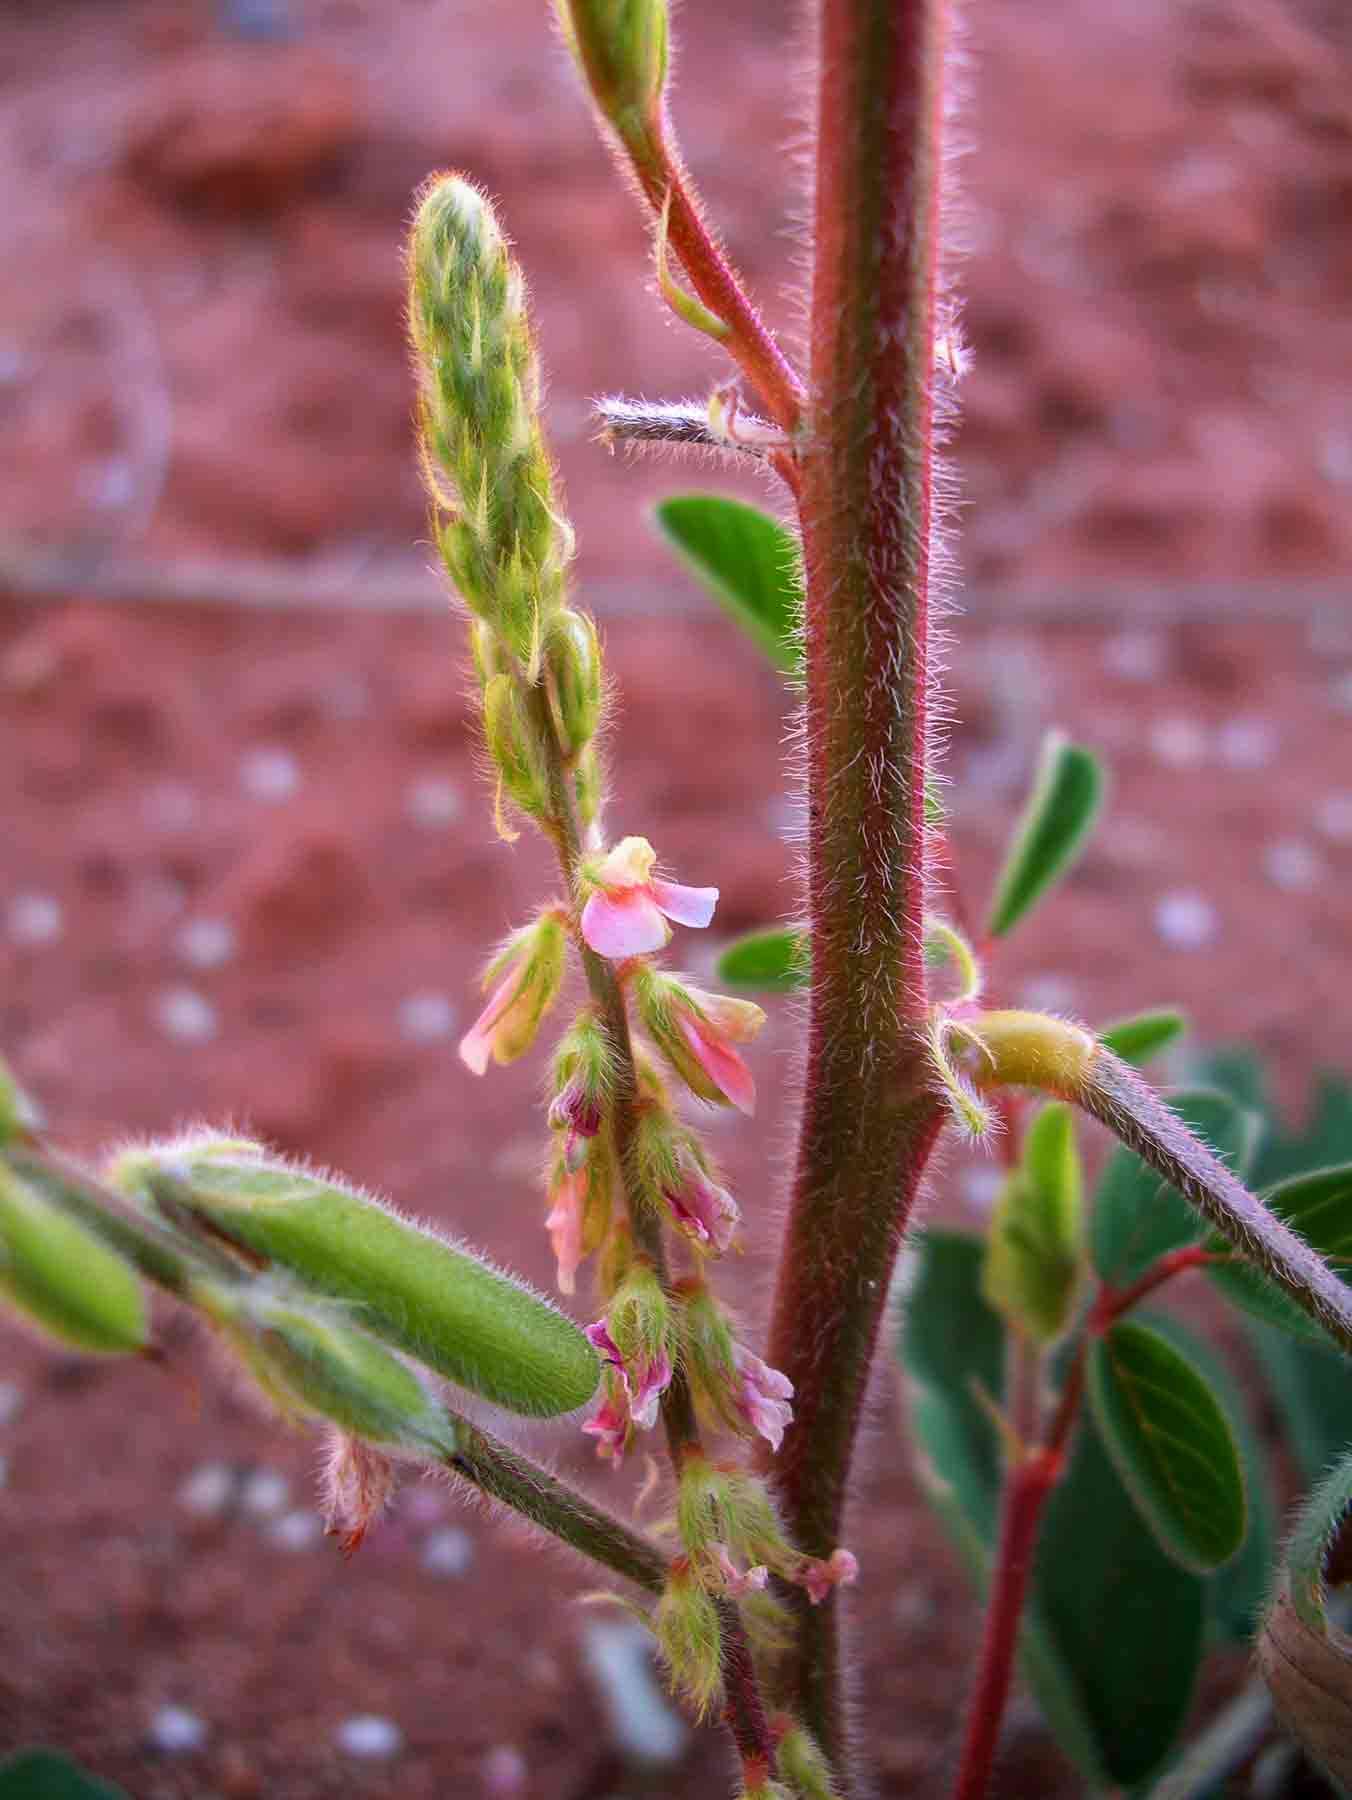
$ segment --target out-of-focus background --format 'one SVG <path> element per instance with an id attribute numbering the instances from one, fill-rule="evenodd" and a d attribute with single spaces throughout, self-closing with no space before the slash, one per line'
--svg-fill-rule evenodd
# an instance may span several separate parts
<path id="1" fill-rule="evenodd" d="M 53 1 L 0 19 L 0 1045 L 73 1147 L 225 1117 L 376 1185 L 547 1284 L 535 1063 L 474 1081 L 455 1057 L 484 950 L 542 894 L 539 851 L 497 842 L 476 760 L 461 640 L 430 564 L 410 428 L 399 247 L 415 186 L 436 167 L 467 170 L 499 200 L 532 283 L 553 435 L 579 536 L 578 589 L 601 618 L 619 697 L 613 828 L 649 834 L 680 879 L 722 886 L 716 934 L 677 947 L 703 973 L 723 939 L 794 906 L 783 692 L 657 544 L 646 511 L 662 492 L 731 484 L 721 471 L 613 461 L 590 438 L 591 394 L 703 395 L 720 361 L 653 301 L 644 227 L 599 143 L 541 0 Z M 951 800 L 963 885 L 979 904 L 1043 729 L 1056 722 L 1106 754 L 1115 774 L 1108 822 L 1045 926 L 1030 928 L 998 973 L 1008 995 L 1101 1021 L 1141 1003 L 1183 1003 L 1202 1042 L 1245 1037 L 1269 1055 L 1284 1104 L 1298 1112 L 1315 1066 L 1352 1063 L 1352 607 L 1352 14 L 1333 0 L 978 0 L 967 7 L 964 310 L 975 359 L 955 440 L 965 598 L 948 657 Z M 184 1379 L 56 1357 L 6 1328 L 0 1342 L 0 1751 L 37 1739 L 66 1745 L 139 1798 L 519 1795 L 550 1800 L 717 1792 L 722 1750 L 654 1713 L 642 1777 L 608 1708 L 622 1691 L 641 1724 L 644 1670 L 619 1615 L 568 1603 L 589 1577 L 434 1485 L 416 1486 L 350 1566 L 320 1536 L 309 1443 L 271 1425 L 188 1343 Z M 862 1557 L 860 1701 L 889 1795 L 942 1793 L 978 1621 L 957 1567 L 915 1495 L 889 1381 L 881 1378 L 849 1541 Z M 714 217 L 772 317 L 794 331 L 800 59 L 782 0 L 684 0 L 674 113 Z M 796 1017 L 777 1007 L 757 1058 L 762 1116 L 711 1128 L 748 1221 L 749 1250 L 730 1277 L 754 1337 L 764 1317 Z M 1073 1794 L 1026 1701 L 1016 1704 L 1004 1793 Z M 934 1204 L 971 1221 L 991 1200 L 990 1171 L 950 1154 Z M 563 1428 L 535 1439 L 569 1476 L 605 1488 L 584 1439 Z"/>

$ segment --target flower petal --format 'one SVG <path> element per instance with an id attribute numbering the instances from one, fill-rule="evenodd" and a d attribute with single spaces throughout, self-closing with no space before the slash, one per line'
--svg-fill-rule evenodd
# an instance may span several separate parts
<path id="1" fill-rule="evenodd" d="M 513 966 L 507 975 L 492 991 L 482 1011 L 460 1043 L 459 1052 L 461 1059 L 472 1072 L 481 1076 L 485 1074 L 493 1049 L 495 1031 L 509 1010 L 521 985 L 522 975 L 519 967 Z"/>
<path id="2" fill-rule="evenodd" d="M 580 1173 L 566 1173 L 551 1190 L 552 1208 L 545 1221 L 557 1263 L 557 1280 L 560 1291 L 567 1295 L 575 1292 L 575 1273 L 582 1260 L 583 1204 L 585 1196 L 586 1174 Z"/>
<path id="3" fill-rule="evenodd" d="M 754 1078 L 746 1063 L 732 1046 L 703 1022 L 687 1016 L 679 1016 L 676 1022 L 698 1063 L 710 1080 L 734 1106 L 749 1116 L 755 1112 L 756 1092 Z"/>
<path id="4" fill-rule="evenodd" d="M 670 929 L 657 905 L 645 887 L 615 890 L 602 890 L 590 896 L 583 909 L 581 923 L 582 934 L 589 947 L 600 955 L 616 960 L 661 950 L 671 938 Z"/>
<path id="5" fill-rule="evenodd" d="M 705 928 L 711 923 L 719 896 L 718 887 L 692 887 L 652 878 L 648 883 L 648 891 L 661 912 L 677 923 L 692 928 Z"/>
<path id="6" fill-rule="evenodd" d="M 626 837 L 613 847 L 598 867 L 597 878 L 601 886 L 608 889 L 623 889 L 647 885 L 656 858 L 651 844 L 643 837 Z"/>

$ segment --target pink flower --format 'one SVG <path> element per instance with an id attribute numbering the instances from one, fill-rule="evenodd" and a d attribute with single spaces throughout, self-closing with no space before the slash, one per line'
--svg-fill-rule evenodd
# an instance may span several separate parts
<path id="1" fill-rule="evenodd" d="M 754 1003 L 703 992 L 674 977 L 645 966 L 633 985 L 642 1023 L 693 1094 L 713 1104 L 730 1103 L 749 1115 L 754 1112 L 756 1095 L 753 1074 L 733 1045 L 752 1041 L 765 1023 L 765 1012 Z"/>
<path id="2" fill-rule="evenodd" d="M 490 1058 L 504 1064 L 522 1055 L 532 1045 L 543 1016 L 556 997 L 563 976 L 566 958 L 566 935 L 560 917 L 550 911 L 514 935 L 490 965 L 486 980 L 495 983 L 482 1011 L 459 1045 L 460 1058 L 474 1074 L 484 1075 Z"/>
<path id="3" fill-rule="evenodd" d="M 617 1372 L 632 1425 L 648 1431 L 656 1424 L 660 1398 L 672 1379 L 672 1365 L 665 1351 L 652 1358 L 636 1357 L 627 1365 L 603 1320 L 584 1328 L 584 1333 L 603 1360 Z"/>
<path id="4" fill-rule="evenodd" d="M 740 1382 L 740 1389 L 736 1402 L 738 1410 L 753 1430 L 764 1438 L 776 1453 L 780 1449 L 785 1429 L 792 1422 L 793 1412 L 789 1402 L 794 1394 L 793 1384 L 786 1376 L 771 1367 L 739 1343 L 733 1345 L 733 1356 Z"/>
<path id="5" fill-rule="evenodd" d="M 824 1601 L 835 1587 L 851 1585 L 857 1580 L 859 1566 L 856 1557 L 846 1549 L 837 1548 L 827 1560 L 804 1558 L 793 1579 L 807 1591 L 810 1602 L 815 1606 Z"/>
<path id="6" fill-rule="evenodd" d="M 583 1258 L 583 1214 L 587 1191 L 588 1176 L 585 1170 L 567 1171 L 555 1178 L 550 1190 L 552 1208 L 545 1221 L 557 1263 L 557 1280 L 560 1291 L 565 1294 L 574 1293 L 576 1271 Z"/>
<path id="7" fill-rule="evenodd" d="M 742 1572 L 736 1567 L 725 1545 L 715 1544 L 711 1549 L 710 1554 L 722 1583 L 723 1592 L 731 1597 L 739 1597 L 749 1592 L 764 1590 L 768 1581 L 768 1568 L 764 1565 L 757 1565 Z"/>
<path id="8" fill-rule="evenodd" d="M 599 1103 L 588 1094 L 583 1084 L 575 1078 L 567 1083 L 554 1098 L 548 1112 L 548 1123 L 551 1128 L 565 1132 L 563 1159 L 570 1171 L 580 1168 L 586 1153 L 581 1140 L 592 1140 L 599 1132 L 603 1121 Z"/>
<path id="9" fill-rule="evenodd" d="M 619 1403 L 612 1397 L 607 1397 L 594 1416 L 582 1426 L 583 1432 L 598 1438 L 597 1455 L 604 1460 L 613 1460 L 617 1469 L 622 1461 L 631 1433 L 631 1424 L 627 1406 Z"/>
<path id="10" fill-rule="evenodd" d="M 696 1241 L 720 1255 L 730 1246 L 740 1221 L 740 1211 L 733 1197 L 709 1177 L 688 1150 L 682 1150 L 679 1157 L 681 1178 L 680 1185 L 664 1190 L 664 1196 L 677 1226 Z"/>
<path id="11" fill-rule="evenodd" d="M 712 921 L 719 889 L 687 887 L 652 876 L 656 853 L 644 837 L 628 837 L 614 847 L 595 871 L 596 891 L 588 898 L 581 915 L 582 935 L 589 946 L 600 955 L 617 960 L 661 950 L 671 938 L 668 919 L 693 928 L 705 928 Z"/>

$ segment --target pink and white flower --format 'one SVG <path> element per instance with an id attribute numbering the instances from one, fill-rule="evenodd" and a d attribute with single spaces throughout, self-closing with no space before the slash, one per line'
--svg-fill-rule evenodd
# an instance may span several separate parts
<path id="1" fill-rule="evenodd" d="M 682 1149 L 679 1158 L 680 1180 L 664 1190 L 664 1196 L 677 1226 L 698 1243 L 719 1255 L 727 1250 L 734 1239 L 741 1215 L 736 1202 L 728 1191 L 712 1180 L 689 1151 Z"/>
<path id="2" fill-rule="evenodd" d="M 566 959 L 566 934 L 560 917 L 551 910 L 514 935 L 490 965 L 485 981 L 493 984 L 485 1006 L 459 1045 L 460 1058 L 474 1074 L 485 1074 L 490 1058 L 501 1064 L 515 1060 L 532 1046 L 542 1018 L 554 1001 L 563 977 Z"/>
<path id="3" fill-rule="evenodd" d="M 733 1356 L 740 1386 L 735 1403 L 740 1414 L 753 1431 L 763 1437 L 775 1453 L 780 1449 L 785 1429 L 792 1422 L 793 1410 L 790 1404 L 794 1394 L 794 1384 L 779 1371 L 771 1367 L 740 1343 L 734 1343 Z"/>
<path id="4" fill-rule="evenodd" d="M 582 1426 L 583 1433 L 597 1437 L 597 1455 L 604 1460 L 612 1460 L 617 1468 L 623 1459 L 631 1433 L 631 1422 L 627 1405 L 612 1395 L 605 1399 L 595 1415 Z"/>
<path id="5" fill-rule="evenodd" d="M 585 1169 L 565 1170 L 557 1175 L 550 1188 L 551 1209 L 545 1221 L 557 1264 L 557 1280 L 560 1291 L 565 1294 L 574 1293 L 576 1272 L 583 1258 L 584 1209 L 587 1196 L 588 1176 Z"/>
<path id="6" fill-rule="evenodd" d="M 647 839 L 629 836 L 615 845 L 594 872 L 595 889 L 584 905 L 581 918 L 582 935 L 589 946 L 600 955 L 617 960 L 661 950 L 672 936 L 668 920 L 697 929 L 710 925 L 720 890 L 685 886 L 653 876 L 656 855 Z"/>
<path id="7" fill-rule="evenodd" d="M 762 1564 L 751 1567 L 744 1571 L 738 1570 L 725 1544 L 714 1544 L 708 1553 L 721 1583 L 722 1591 L 729 1597 L 740 1597 L 748 1593 L 765 1589 L 768 1581 L 768 1567 Z"/>
<path id="8" fill-rule="evenodd" d="M 650 1430 L 657 1422 L 660 1397 L 672 1380 L 673 1368 L 665 1350 L 654 1357 L 637 1356 L 626 1362 L 603 1320 L 584 1328 L 584 1334 L 603 1361 L 616 1371 L 631 1423 L 639 1429 Z"/>
<path id="9" fill-rule="evenodd" d="M 754 1077 L 734 1045 L 754 1040 L 765 1023 L 765 1012 L 754 1003 L 704 992 L 674 977 L 645 966 L 633 985 L 642 1022 L 675 1070 L 696 1096 L 713 1104 L 730 1103 L 748 1115 L 754 1112 L 756 1096 Z"/>
<path id="10" fill-rule="evenodd" d="M 793 1578 L 796 1583 L 805 1589 L 812 1605 L 820 1605 L 836 1587 L 851 1585 L 856 1581 L 859 1570 L 858 1561 L 852 1553 L 843 1548 L 838 1548 L 826 1559 L 804 1558 Z"/>

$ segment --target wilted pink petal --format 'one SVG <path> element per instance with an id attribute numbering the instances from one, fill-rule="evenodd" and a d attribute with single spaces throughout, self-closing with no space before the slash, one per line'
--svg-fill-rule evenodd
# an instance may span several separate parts
<path id="1" fill-rule="evenodd" d="M 705 928 L 711 923 L 719 896 L 719 889 L 715 887 L 691 887 L 654 878 L 648 882 L 648 892 L 662 913 L 675 922 L 691 928 Z"/>
<path id="2" fill-rule="evenodd" d="M 492 1053 L 495 1035 L 508 1015 L 522 985 L 522 970 L 515 966 L 492 992 L 479 1016 L 460 1042 L 459 1051 L 461 1059 L 472 1072 L 481 1076 L 485 1074 Z"/>
<path id="3" fill-rule="evenodd" d="M 757 1565 L 743 1572 L 736 1567 L 725 1545 L 714 1545 L 711 1553 L 721 1575 L 725 1593 L 732 1597 L 739 1597 L 751 1591 L 760 1591 L 766 1587 L 768 1579 L 768 1568 L 764 1565 Z"/>
<path id="4" fill-rule="evenodd" d="M 777 1452 L 780 1448 L 785 1430 L 792 1421 L 793 1413 L 790 1403 L 794 1393 L 793 1383 L 779 1371 L 772 1368 L 738 1342 L 732 1350 L 741 1385 L 737 1404 L 750 1426 Z"/>
<path id="5" fill-rule="evenodd" d="M 645 886 L 604 890 L 592 894 L 584 906 L 581 919 L 582 936 L 597 954 L 616 960 L 660 950 L 670 941 L 671 933 L 661 911 Z"/>
<path id="6" fill-rule="evenodd" d="M 595 1415 L 582 1426 L 583 1433 L 598 1438 L 597 1453 L 600 1458 L 614 1461 L 617 1468 L 622 1461 L 629 1436 L 630 1422 L 626 1412 L 611 1399 L 606 1399 Z"/>
<path id="7" fill-rule="evenodd" d="M 683 1181 L 679 1187 L 668 1190 L 664 1194 L 677 1225 L 691 1236 L 721 1254 L 731 1243 L 740 1220 L 740 1212 L 733 1197 L 707 1175 L 690 1156 L 682 1156 Z"/>
<path id="8" fill-rule="evenodd" d="M 793 1579 L 807 1591 L 811 1603 L 818 1606 L 836 1586 L 853 1585 L 858 1576 L 858 1561 L 847 1549 L 837 1548 L 827 1560 L 805 1558 Z"/>
<path id="9" fill-rule="evenodd" d="M 545 1221 L 557 1263 L 557 1280 L 561 1293 L 570 1294 L 574 1293 L 576 1271 L 582 1259 L 583 1212 L 587 1178 L 584 1171 L 566 1173 L 555 1181 L 551 1190 L 552 1208 Z"/>
<path id="10" fill-rule="evenodd" d="M 732 1045 L 711 1023 L 688 1014 L 677 1016 L 676 1022 L 693 1055 L 708 1078 L 732 1104 L 749 1116 L 754 1113 L 756 1094 L 754 1078 L 746 1063 Z"/>
<path id="11" fill-rule="evenodd" d="M 584 1328 L 583 1334 L 592 1345 L 602 1360 L 622 1372 L 624 1367 L 623 1360 L 618 1348 L 609 1332 L 605 1321 L 597 1321 Z"/>
<path id="12" fill-rule="evenodd" d="M 631 1381 L 629 1373 L 625 1371 L 625 1383 L 629 1394 L 631 1420 L 638 1429 L 651 1430 L 657 1421 L 660 1397 L 670 1383 L 673 1372 L 669 1357 L 663 1352 L 658 1357 L 640 1366 Z"/>

